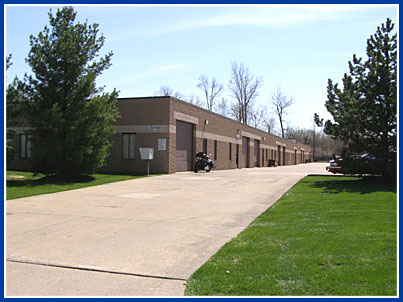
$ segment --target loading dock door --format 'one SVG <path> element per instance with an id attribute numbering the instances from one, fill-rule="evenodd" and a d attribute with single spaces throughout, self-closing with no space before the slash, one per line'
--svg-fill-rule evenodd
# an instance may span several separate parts
<path id="1" fill-rule="evenodd" d="M 193 170 L 192 167 L 193 149 L 192 145 L 193 137 L 193 125 L 185 122 L 177 121 L 176 126 L 176 172 Z"/>
<path id="2" fill-rule="evenodd" d="M 248 149 L 249 151 L 249 138 L 245 137 L 242 137 L 242 168 L 245 168 L 249 167 L 248 162 L 249 154 Z"/>
<path id="3" fill-rule="evenodd" d="M 254 167 L 258 167 L 259 151 L 259 142 L 258 140 L 254 140 Z"/>

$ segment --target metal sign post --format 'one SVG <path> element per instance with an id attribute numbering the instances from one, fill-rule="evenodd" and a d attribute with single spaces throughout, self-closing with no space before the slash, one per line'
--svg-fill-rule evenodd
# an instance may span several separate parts
<path id="1" fill-rule="evenodd" d="M 147 175 L 150 175 L 149 165 L 149 161 L 153 159 L 154 149 L 152 148 L 139 148 L 140 150 L 141 159 L 144 160 L 146 160 L 147 168 Z"/>

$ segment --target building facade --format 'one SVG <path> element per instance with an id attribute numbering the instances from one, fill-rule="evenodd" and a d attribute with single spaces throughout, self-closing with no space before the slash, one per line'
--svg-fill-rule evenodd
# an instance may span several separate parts
<path id="1" fill-rule="evenodd" d="M 292 165 L 305 163 L 311 159 L 311 150 L 309 146 L 297 144 L 235 121 L 199 107 L 171 97 L 120 98 L 117 102 L 121 115 L 115 124 L 116 132 L 111 139 L 113 143 L 105 166 L 99 170 L 103 172 L 130 173 L 145 173 L 147 166 L 146 161 L 141 159 L 140 148 L 154 148 L 154 157 L 150 162 L 150 173 L 172 173 L 193 170 L 195 159 L 195 154 L 200 151 L 211 154 L 211 158 L 216 164 L 216 169 L 227 169 Z M 14 143 L 17 151 L 14 160 L 8 163 L 7 170 L 29 170 L 29 137 L 24 133 L 30 128 L 26 127 L 16 127 L 11 129 L 16 133 Z"/>

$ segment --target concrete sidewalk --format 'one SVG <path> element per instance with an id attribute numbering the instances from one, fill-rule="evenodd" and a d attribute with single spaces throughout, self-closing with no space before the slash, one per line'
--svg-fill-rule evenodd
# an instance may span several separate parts
<path id="1" fill-rule="evenodd" d="M 308 174 L 315 173 L 327 174 L 324 164 L 311 163 L 305 165 L 218 171 L 203 173 L 184 172 L 168 175 L 126 181 L 82 189 L 7 201 L 6 238 L 7 265 L 6 270 L 6 296 L 183 296 L 186 281 L 194 271 L 209 259 L 221 246 L 234 237 L 300 179 Z"/>

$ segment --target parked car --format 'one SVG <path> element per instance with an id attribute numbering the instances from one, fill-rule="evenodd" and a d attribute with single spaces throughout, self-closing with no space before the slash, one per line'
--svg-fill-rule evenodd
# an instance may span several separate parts
<path id="1" fill-rule="evenodd" d="M 341 165 L 342 159 L 340 156 L 335 156 L 335 158 L 329 161 L 329 166 L 326 167 L 326 170 L 334 174 L 338 173 L 342 173 L 342 169 Z"/>
<path id="2" fill-rule="evenodd" d="M 373 174 L 376 167 L 376 157 L 368 153 L 363 153 L 365 154 L 352 155 L 347 159 L 343 162 L 343 159 L 339 156 L 335 156 L 335 158 L 329 161 L 329 166 L 326 167 L 326 170 L 334 174 L 338 173 L 345 174 Z M 344 162 L 344 167 L 342 166 Z"/>

